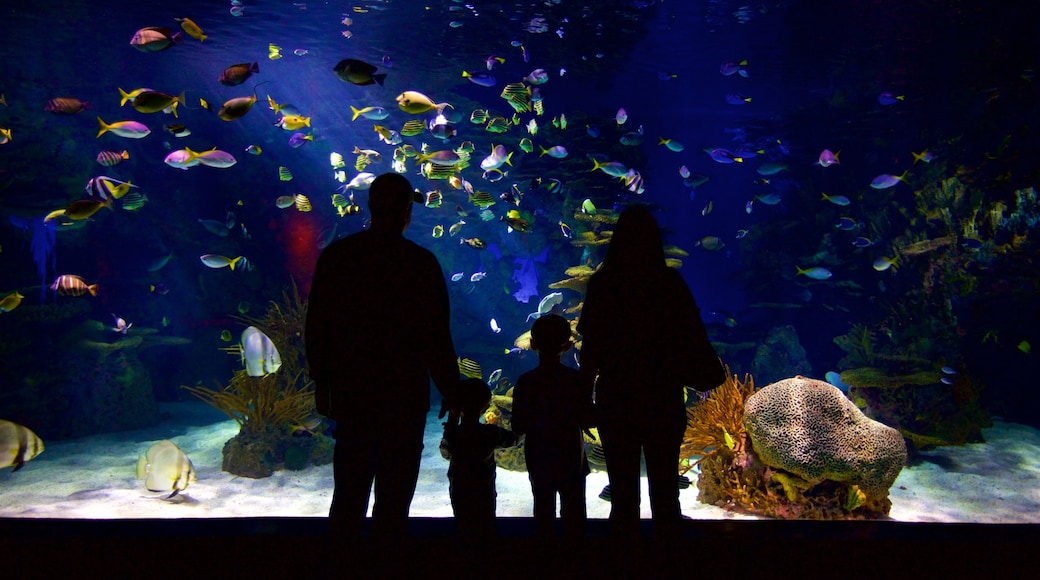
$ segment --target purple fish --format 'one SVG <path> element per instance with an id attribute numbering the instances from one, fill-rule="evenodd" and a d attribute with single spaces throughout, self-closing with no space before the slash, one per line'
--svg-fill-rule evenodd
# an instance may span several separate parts
<path id="1" fill-rule="evenodd" d="M 497 64 L 501 64 L 505 62 L 505 59 L 496 55 L 489 55 L 486 60 L 486 67 L 488 71 L 492 70 Z"/>
<path id="2" fill-rule="evenodd" d="M 496 85 L 496 79 L 491 73 L 482 71 L 463 71 L 462 76 L 471 82 L 480 86 L 489 87 Z"/>
<path id="3" fill-rule="evenodd" d="M 742 67 L 748 64 L 747 60 L 744 60 L 739 63 L 734 62 L 730 61 L 723 63 L 720 68 L 720 73 L 725 76 L 730 76 L 736 73 L 740 72 Z"/>
<path id="4" fill-rule="evenodd" d="M 905 95 L 895 95 L 893 92 L 886 91 L 879 94 L 877 99 L 879 104 L 886 106 L 896 104 L 897 102 L 905 100 Z"/>
<path id="5" fill-rule="evenodd" d="M 384 55 L 381 61 L 384 67 L 388 68 L 392 68 L 393 65 L 391 57 L 388 55 Z"/>
<path id="6" fill-rule="evenodd" d="M 753 99 L 750 97 L 738 94 L 727 94 L 726 99 L 727 103 L 734 105 L 742 105 L 750 103 Z"/>
<path id="7" fill-rule="evenodd" d="M 706 151 L 713 160 L 719 163 L 728 164 L 736 162 L 743 162 L 743 159 L 728 150 L 721 148 L 706 149 Z"/>
<path id="8" fill-rule="evenodd" d="M 840 150 L 838 154 L 832 152 L 828 149 L 824 149 L 820 154 L 817 164 L 823 167 L 828 167 L 832 165 L 840 163 L 838 156 L 840 154 Z"/>
<path id="9" fill-rule="evenodd" d="M 314 138 L 310 135 L 299 132 L 296 132 L 291 135 L 288 141 L 289 146 L 293 148 L 297 148 L 303 145 L 308 141 L 312 140 Z"/>
<path id="10" fill-rule="evenodd" d="M 214 149 L 206 152 L 198 153 L 197 156 L 198 162 L 209 167 L 226 168 L 233 166 L 237 161 L 231 154 L 224 151 Z"/>
<path id="11" fill-rule="evenodd" d="M 876 176 L 869 186 L 875 189 L 886 189 L 896 185 L 899 181 L 904 181 L 909 171 L 905 171 L 902 175 L 897 176 L 889 174 L 883 174 Z"/>

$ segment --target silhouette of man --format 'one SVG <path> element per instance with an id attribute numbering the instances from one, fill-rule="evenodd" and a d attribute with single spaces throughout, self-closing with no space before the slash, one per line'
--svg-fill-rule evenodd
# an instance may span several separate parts
<path id="1" fill-rule="evenodd" d="M 402 236 L 411 219 L 414 190 L 406 178 L 393 172 L 376 177 L 369 190 L 370 229 L 331 243 L 320 255 L 312 282 L 304 336 L 310 375 L 315 382 L 316 411 L 336 421 L 334 463 L 335 488 L 329 516 L 329 532 L 335 538 L 354 539 L 360 537 L 374 480 L 372 536 L 389 540 L 406 537 L 408 512 L 417 481 L 430 395 L 431 376 L 446 403 L 453 408 L 459 378 L 455 351 L 449 327 L 449 299 L 442 270 L 434 254 Z"/>

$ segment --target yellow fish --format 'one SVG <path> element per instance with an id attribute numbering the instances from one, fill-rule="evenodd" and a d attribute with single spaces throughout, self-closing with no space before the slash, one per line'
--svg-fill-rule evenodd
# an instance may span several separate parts
<path id="1" fill-rule="evenodd" d="M 292 181 L 293 177 L 289 169 L 283 166 L 280 166 L 278 172 L 280 181 Z"/>
<path id="2" fill-rule="evenodd" d="M 153 89 L 145 88 L 141 88 L 135 89 L 129 92 L 129 93 L 120 88 L 118 88 L 119 93 L 121 98 L 120 102 L 120 106 L 124 106 L 128 102 L 133 103 L 137 96 L 145 92 L 151 91 Z"/>
<path id="3" fill-rule="evenodd" d="M 8 143 L 12 140 L 12 130 L 8 128 L 0 128 L 0 145 Z"/>
<path id="4" fill-rule="evenodd" d="M 24 296 L 15 291 L 0 299 L 0 312 L 10 312 L 19 306 Z"/>
<path id="5" fill-rule="evenodd" d="M 197 39 L 201 42 L 205 40 L 208 36 L 204 34 L 200 27 L 189 18 L 185 17 L 186 18 L 175 18 L 176 21 L 180 22 L 181 27 L 185 33 L 192 37 Z"/>
<path id="6" fill-rule="evenodd" d="M 422 133 L 426 127 L 425 122 L 421 120 L 411 120 L 404 123 L 403 127 L 401 128 L 400 133 L 403 136 L 416 136 Z"/>
<path id="7" fill-rule="evenodd" d="M 103 207 L 111 209 L 112 199 L 102 201 L 94 199 L 84 199 L 72 202 L 65 210 L 63 215 L 72 220 L 85 220 L 92 216 Z"/>
<path id="8" fill-rule="evenodd" d="M 433 227 L 432 234 L 432 238 L 438 238 L 442 237 L 444 233 L 444 229 L 442 225 L 438 224 Z M 2 300 L 0 301 L 0 308 L 4 308 Z"/>
<path id="9" fill-rule="evenodd" d="M 469 378 L 478 379 L 482 379 L 482 371 L 480 366 L 477 362 L 467 358 L 458 357 L 457 362 L 460 373 Z"/>
<path id="10" fill-rule="evenodd" d="M 416 91 L 405 91 L 396 97 L 396 101 L 402 111 L 412 114 L 420 114 L 436 109 L 438 113 L 442 113 L 445 107 L 451 107 L 450 103 L 436 103 L 426 95 Z"/>
<path id="11" fill-rule="evenodd" d="M 299 129 L 305 126 L 310 127 L 311 118 L 298 115 L 283 115 L 278 124 L 283 130 L 291 131 Z"/>
<path id="12" fill-rule="evenodd" d="M 374 125 L 373 130 L 378 134 L 385 140 L 390 140 L 392 137 L 392 133 L 387 127 L 379 125 Z"/>
<path id="13" fill-rule="evenodd" d="M 281 47 L 272 43 L 273 44 L 269 44 L 269 53 L 268 58 L 271 60 L 276 60 L 282 58 L 281 51 Z"/>

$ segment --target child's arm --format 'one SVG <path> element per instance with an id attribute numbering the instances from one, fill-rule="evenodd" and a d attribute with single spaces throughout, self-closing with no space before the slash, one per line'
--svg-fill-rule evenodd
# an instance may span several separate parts
<path id="1" fill-rule="evenodd" d="M 511 421 L 511 427 L 513 432 L 519 435 L 527 434 L 528 429 L 529 419 L 528 417 L 529 411 L 528 407 L 527 394 L 528 389 L 522 375 L 514 387 Z"/>
<path id="2" fill-rule="evenodd" d="M 507 448 L 517 445 L 519 438 L 515 432 L 496 426 L 498 436 L 498 440 L 496 444 L 496 448 Z"/>
<path id="3" fill-rule="evenodd" d="M 450 443 L 447 436 L 449 429 L 446 425 L 445 432 L 445 436 L 442 436 L 439 446 L 439 450 L 441 455 L 443 459 L 450 461 L 451 457 L 451 448 Z"/>

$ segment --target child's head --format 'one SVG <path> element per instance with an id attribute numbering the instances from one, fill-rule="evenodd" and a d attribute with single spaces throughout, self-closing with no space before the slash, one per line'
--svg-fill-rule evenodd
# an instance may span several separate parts
<path id="1" fill-rule="evenodd" d="M 547 314 L 536 319 L 531 330 L 531 347 L 542 356 L 557 356 L 568 350 L 571 346 L 571 327 L 568 320 L 558 315 L 552 314 Z"/>
<path id="2" fill-rule="evenodd" d="M 459 409 L 463 417 L 470 419 L 479 419 L 480 415 L 486 410 L 491 398 L 491 392 L 487 384 L 481 379 L 472 378 L 461 381 L 459 389 Z"/>

